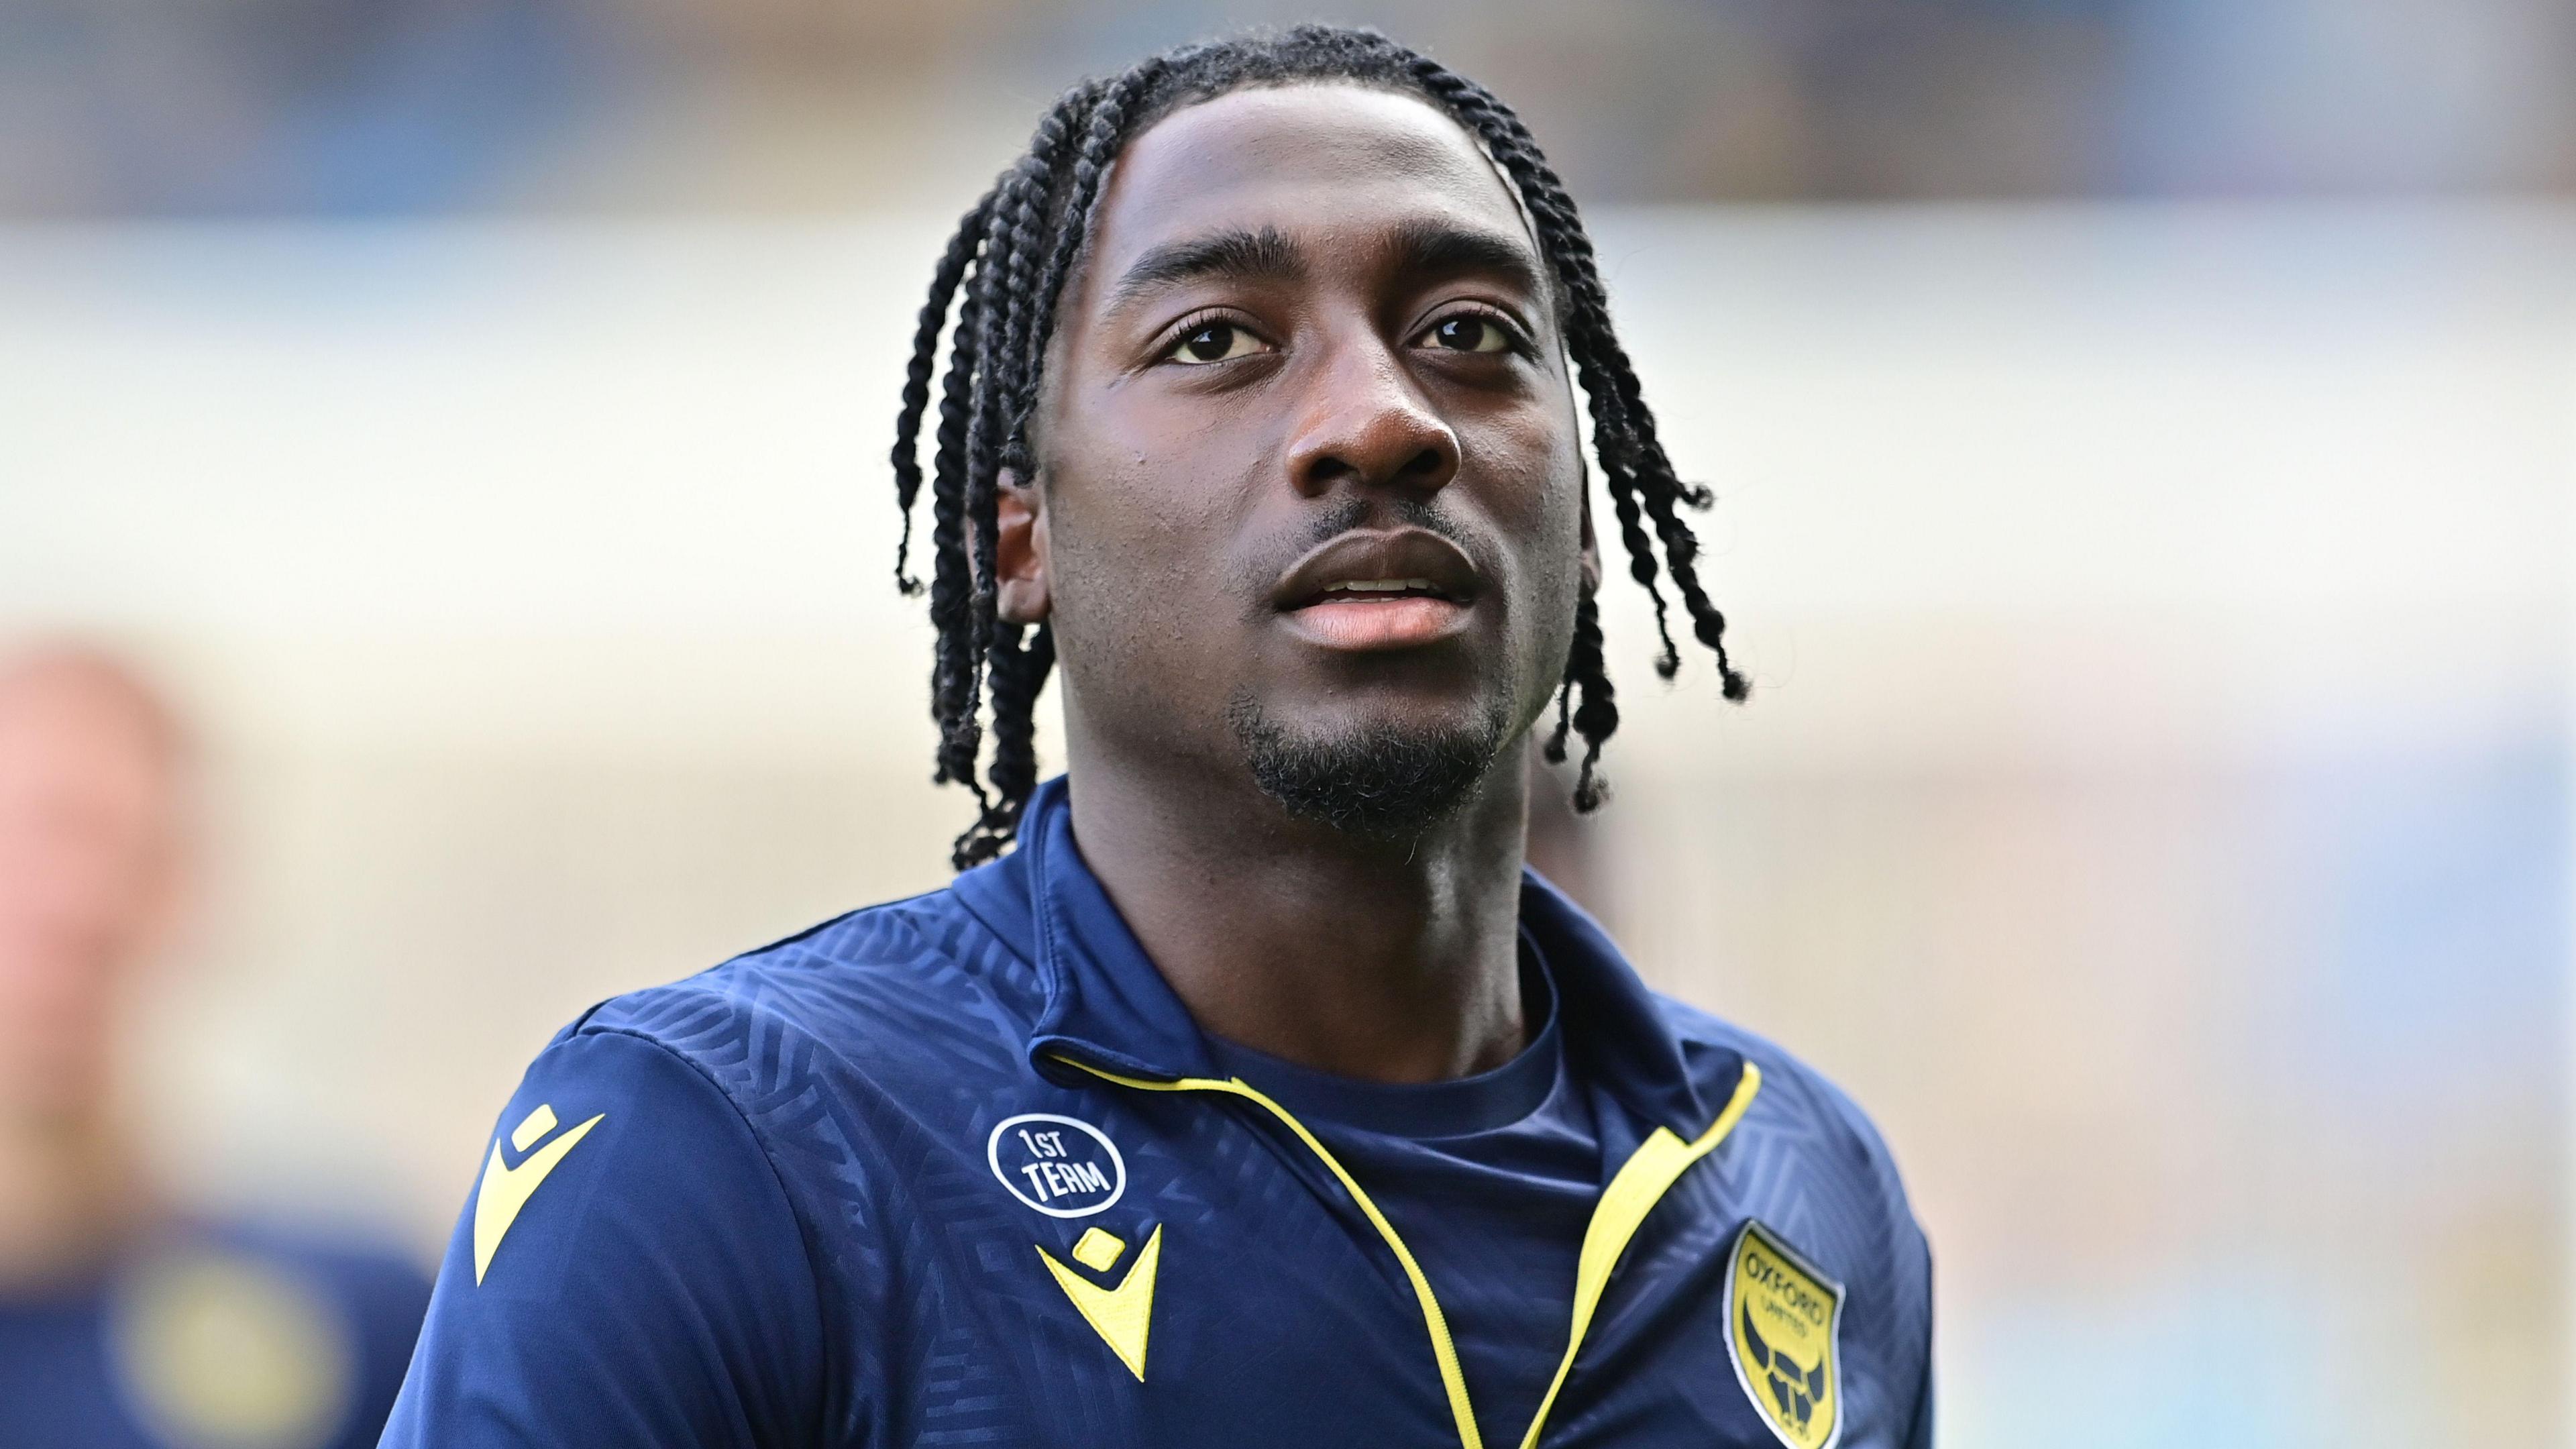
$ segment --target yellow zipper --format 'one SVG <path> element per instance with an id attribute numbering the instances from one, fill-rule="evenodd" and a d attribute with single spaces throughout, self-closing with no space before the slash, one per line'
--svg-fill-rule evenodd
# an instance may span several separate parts
<path id="1" fill-rule="evenodd" d="M 1614 1266 L 1646 1216 L 1684 1170 L 1714 1149 L 1734 1129 L 1759 1089 L 1762 1075 L 1756 1065 L 1746 1060 L 1733 1096 L 1714 1122 L 1699 1138 L 1686 1143 L 1666 1127 L 1658 1126 L 1615 1174 L 1589 1221 L 1580 1253 L 1570 1335 L 1566 1352 L 1522 1442 L 1522 1449 L 1534 1449 L 1548 1414 L 1570 1372 Z"/>
<path id="2" fill-rule="evenodd" d="M 1716 1147 L 1739 1121 L 1761 1085 L 1760 1070 L 1747 1060 L 1733 1096 L 1708 1130 L 1689 1143 L 1659 1125 L 1614 1176 L 1590 1218 L 1580 1252 L 1569 1344 L 1520 1447 L 1534 1449 L 1548 1415 L 1571 1370 L 1613 1268 L 1642 1221 L 1684 1170 Z M 1484 1449 L 1452 1336 L 1431 1284 L 1398 1233 L 1353 1176 L 1297 1118 L 1276 1101 L 1239 1079 L 1183 1078 L 1167 1081 L 1127 1077 L 1058 1054 L 1056 1059 L 1108 1081 L 1139 1090 L 1170 1092 L 1197 1091 L 1235 1095 L 1260 1105 L 1287 1126 L 1333 1174 L 1394 1253 L 1417 1296 L 1463 1449 Z"/>

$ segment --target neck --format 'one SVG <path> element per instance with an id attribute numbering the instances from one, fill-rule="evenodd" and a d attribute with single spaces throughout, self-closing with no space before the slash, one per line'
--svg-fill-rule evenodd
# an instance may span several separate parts
<path id="1" fill-rule="evenodd" d="M 1223 781 L 1085 760 L 1074 748 L 1071 807 L 1084 858 L 1153 962 L 1205 1032 L 1316 1070 L 1385 1083 L 1439 1082 L 1508 1062 L 1526 1042 L 1516 946 L 1527 788 L 1522 747 L 1509 748 L 1464 806 L 1414 840 L 1372 841 L 1293 817 L 1244 778 Z"/>

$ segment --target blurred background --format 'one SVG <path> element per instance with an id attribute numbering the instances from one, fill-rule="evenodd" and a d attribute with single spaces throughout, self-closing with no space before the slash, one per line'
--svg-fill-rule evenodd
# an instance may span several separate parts
<path id="1" fill-rule="evenodd" d="M 1657 687 L 1640 602 L 1612 590 L 1612 658 L 1628 720 L 1607 756 L 1618 800 L 1550 844 L 1655 984 L 1789 1043 L 1871 1107 L 1904 1166 L 1939 1262 L 1943 1442 L 1963 1446 L 2448 1446 L 2576 1443 L 2570 1040 L 2570 496 L 2576 496 L 2576 9 L 2560 0 L 1412 0 L 1313 4 L 605 0 L 10 0 L 0 7 L 0 649 L 69 634 L 118 650 L 166 690 L 196 741 L 196 906 L 132 1019 L 130 1111 L 156 1182 L 211 1211 L 359 1224 L 428 1265 L 459 1209 L 516 1073 L 556 1027 L 605 994 L 678 976 L 857 904 L 936 886 L 964 806 L 929 786 L 928 629 L 894 592 L 887 446 L 912 313 L 939 242 L 1062 85 L 1164 44 L 1248 21 L 1369 20 L 1488 83 L 1522 110 L 1594 220 L 1618 316 L 1681 468 L 1721 495 L 1702 531 L 1758 693 L 1731 709 L 1704 667 Z"/>

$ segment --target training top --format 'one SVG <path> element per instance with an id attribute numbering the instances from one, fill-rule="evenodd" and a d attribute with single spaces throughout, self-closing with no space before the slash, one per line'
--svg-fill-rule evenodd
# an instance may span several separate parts
<path id="1" fill-rule="evenodd" d="M 1370 1446 L 1707 1446 L 1910 1449 L 1931 1444 L 1930 1257 L 1883 1142 L 1843 1094 L 1768 1042 L 1647 990 L 1597 925 L 1533 872 L 1521 890 L 1521 959 L 1531 1045 L 1493 1073 L 1415 1088 L 1359 1083 L 1294 1066 L 1200 1033 L 1081 858 L 1061 777 L 1032 797 L 1017 851 L 925 896 L 855 912 L 691 978 L 594 1006 L 548 1044 L 505 1109 L 444 1261 L 420 1344 L 383 1442 L 391 1449 L 461 1446 L 819 1446 Z"/>

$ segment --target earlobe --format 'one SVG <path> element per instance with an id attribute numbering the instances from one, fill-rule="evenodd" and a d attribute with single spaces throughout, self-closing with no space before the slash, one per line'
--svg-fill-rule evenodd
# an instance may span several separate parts
<path id="1" fill-rule="evenodd" d="M 1051 613 L 1051 593 L 1048 580 L 1048 538 L 1042 495 L 1035 481 L 1023 486 L 1006 471 L 999 479 L 996 496 L 996 610 L 1003 621 L 1027 626 L 1045 622 Z"/>

